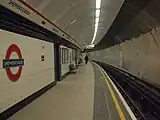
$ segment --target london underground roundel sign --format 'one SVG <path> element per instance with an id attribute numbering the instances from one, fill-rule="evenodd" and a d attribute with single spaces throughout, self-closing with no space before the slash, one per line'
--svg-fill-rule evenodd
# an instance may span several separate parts
<path id="1" fill-rule="evenodd" d="M 6 70 L 6 73 L 8 77 L 11 81 L 15 82 L 20 78 L 22 71 L 23 68 L 21 67 L 24 66 L 24 59 L 22 58 L 22 54 L 20 48 L 15 44 L 11 44 L 13 45 L 10 45 L 6 53 L 5 59 L 3 59 L 3 68 L 7 69 Z M 13 59 L 12 60 L 11 55 L 14 51 L 17 55 L 17 58 L 19 59 Z M 15 73 L 12 72 L 12 68 L 14 67 L 18 67 L 18 71 Z"/>

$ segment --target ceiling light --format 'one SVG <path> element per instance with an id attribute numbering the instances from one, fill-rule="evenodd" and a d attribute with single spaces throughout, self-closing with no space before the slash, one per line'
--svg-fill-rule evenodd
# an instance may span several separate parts
<path id="1" fill-rule="evenodd" d="M 69 24 L 72 24 L 76 22 L 78 20 L 74 20 Z"/>
<path id="2" fill-rule="evenodd" d="M 96 12 L 96 17 L 97 19 L 100 15 L 100 9 L 97 9 Z"/>
<path id="3" fill-rule="evenodd" d="M 95 24 L 98 24 L 99 22 L 99 18 L 96 18 L 95 20 Z"/>
<path id="4" fill-rule="evenodd" d="M 95 43 L 94 42 L 95 37 L 94 39 L 93 37 L 91 44 Z"/>
<path id="5" fill-rule="evenodd" d="M 98 28 L 97 26 L 95 29 L 95 32 L 97 32 Z"/>
<path id="6" fill-rule="evenodd" d="M 100 9 L 101 5 L 101 0 L 96 0 L 96 9 Z"/>
<path id="7" fill-rule="evenodd" d="M 98 29 L 99 19 L 100 15 L 101 1 L 102 0 L 96 0 L 96 9 L 95 13 L 96 11 L 95 16 L 95 29 L 93 37 L 91 44 L 93 44 L 95 40 Z"/>
<path id="8" fill-rule="evenodd" d="M 94 37 L 93 38 L 95 39 L 97 32 L 96 30 L 94 33 Z"/>
<path id="9" fill-rule="evenodd" d="M 96 23 L 95 26 L 95 28 L 98 28 L 98 23 Z"/>

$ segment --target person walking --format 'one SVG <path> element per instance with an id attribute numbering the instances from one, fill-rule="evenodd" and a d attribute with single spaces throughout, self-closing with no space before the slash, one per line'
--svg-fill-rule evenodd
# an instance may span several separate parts
<path id="1" fill-rule="evenodd" d="M 87 54 L 85 57 L 85 64 L 87 64 L 89 59 Z"/>

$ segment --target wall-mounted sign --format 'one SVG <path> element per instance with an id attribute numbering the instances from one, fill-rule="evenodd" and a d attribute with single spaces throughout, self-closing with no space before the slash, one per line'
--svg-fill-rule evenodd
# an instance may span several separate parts
<path id="1" fill-rule="evenodd" d="M 8 4 L 15 8 L 23 13 L 27 14 L 25 15 L 30 15 L 30 11 L 28 11 L 28 10 L 17 3 L 16 4 L 15 0 L 10 0 Z"/>
<path id="2" fill-rule="evenodd" d="M 20 49 L 17 45 L 13 44 L 11 45 L 10 45 L 6 53 L 5 59 L 3 59 L 3 68 L 7 70 L 6 71 L 8 77 L 11 81 L 15 82 L 20 78 L 22 71 L 22 66 L 24 66 L 24 58 L 23 60 L 22 55 Z M 18 59 L 13 59 L 12 60 L 11 55 L 14 51 L 17 55 L 18 57 Z M 18 69 L 17 73 L 13 73 L 11 69 L 12 68 L 14 67 L 18 67 Z"/>

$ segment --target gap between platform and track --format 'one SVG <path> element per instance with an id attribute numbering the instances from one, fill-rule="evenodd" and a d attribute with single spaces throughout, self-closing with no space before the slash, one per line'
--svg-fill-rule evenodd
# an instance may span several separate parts
<path id="1" fill-rule="evenodd" d="M 122 111 L 122 110 L 119 103 L 118 102 L 118 101 L 115 95 L 111 86 L 112 85 L 115 90 L 117 93 L 123 104 L 126 109 L 132 120 L 137 120 L 137 119 L 128 105 L 121 94 L 118 89 L 114 84 L 110 78 L 101 66 L 94 62 L 91 63 L 95 64 L 97 67 L 98 65 L 98 67 L 100 71 L 103 76 L 103 80 L 104 79 L 106 83 L 110 93 L 112 97 L 114 103 L 118 112 L 119 116 L 121 120 L 126 120 L 126 119 L 123 112 Z M 111 82 L 111 85 L 110 84 Z"/>

